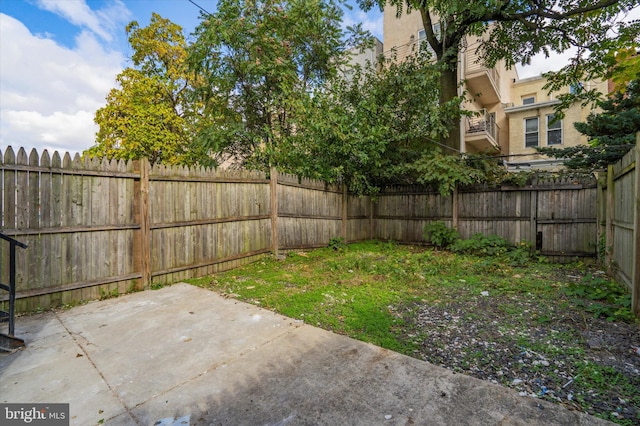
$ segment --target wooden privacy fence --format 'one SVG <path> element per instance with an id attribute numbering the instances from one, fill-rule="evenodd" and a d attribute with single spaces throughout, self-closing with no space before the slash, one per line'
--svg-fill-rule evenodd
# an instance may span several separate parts
<path id="1" fill-rule="evenodd" d="M 601 182 L 599 204 L 599 222 L 604 224 L 604 231 L 606 259 L 611 271 L 628 286 L 632 293 L 632 308 L 636 314 L 640 316 L 640 173 L 638 173 L 638 164 L 640 164 L 640 133 L 637 133 L 636 147 L 630 151 L 617 163 L 608 167 L 606 183 Z"/>
<path id="2" fill-rule="evenodd" d="M 498 234 L 513 242 L 525 240 L 538 244 L 541 251 L 559 261 L 596 254 L 596 180 L 569 180 L 538 182 L 526 187 L 466 188 L 445 197 L 425 187 L 395 187 L 386 189 L 374 199 L 350 194 L 341 186 L 279 174 L 273 169 L 270 174 L 155 165 L 151 168 L 146 160 L 135 162 L 96 160 L 44 152 L 40 157 L 34 149 L 29 155 L 21 148 L 16 155 L 10 147 L 0 154 L 2 221 L 2 232 L 27 244 L 30 248 L 18 254 L 18 310 L 25 311 L 100 297 L 192 277 L 203 276 L 256 260 L 265 253 L 326 246 L 331 238 L 342 237 L 349 242 L 370 239 L 391 240 L 410 243 L 423 243 L 422 230 L 427 223 L 439 220 L 456 227 L 465 239 L 475 233 Z M 0 279 L 5 274 L 8 256 L 6 248 L 0 246 Z"/>
<path id="3" fill-rule="evenodd" d="M 423 242 L 423 227 L 431 222 L 442 221 L 449 227 L 455 227 L 463 238 L 469 238 L 476 233 L 500 235 L 513 243 L 529 241 L 543 254 L 558 262 L 573 260 L 577 256 L 596 256 L 596 179 L 562 178 L 554 180 L 535 181 L 532 185 L 521 187 L 502 186 L 497 188 L 483 187 L 471 187 L 458 190 L 449 196 L 443 196 L 434 189 L 411 186 L 389 188 L 380 194 L 373 213 L 375 232 L 375 238 L 418 243 Z"/>
<path id="4" fill-rule="evenodd" d="M 146 160 L 134 162 L 94 160 L 55 153 L 50 157 L 46 150 L 40 158 L 34 149 L 28 156 L 23 148 L 17 154 L 9 147 L 0 158 L 2 162 L 2 232 L 27 244 L 30 248 L 17 256 L 17 310 L 27 311 L 139 289 L 157 283 L 171 282 L 189 277 L 201 276 L 249 262 L 271 249 L 270 180 L 262 173 L 241 171 L 232 173 L 198 168 L 150 166 Z M 1 272 L 3 279 L 8 270 L 8 248 L 2 245 L 0 249 Z"/>

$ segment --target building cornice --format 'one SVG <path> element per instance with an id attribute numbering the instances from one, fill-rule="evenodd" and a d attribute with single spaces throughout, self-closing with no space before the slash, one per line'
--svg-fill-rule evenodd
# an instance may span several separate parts
<path id="1" fill-rule="evenodd" d="M 525 105 L 521 105 L 512 107 L 508 107 L 504 109 L 506 114 L 537 109 L 556 105 L 561 104 L 560 100 L 552 100 L 548 101 L 541 102 Z"/>

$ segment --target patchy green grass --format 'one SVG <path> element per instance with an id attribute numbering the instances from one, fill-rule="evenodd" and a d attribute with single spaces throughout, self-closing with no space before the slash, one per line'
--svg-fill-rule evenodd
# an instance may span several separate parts
<path id="1" fill-rule="evenodd" d="M 553 265 L 537 260 L 525 262 L 512 256 L 484 257 L 372 241 L 344 246 L 336 242 L 330 247 L 305 253 L 289 253 L 284 261 L 269 257 L 245 267 L 190 282 L 328 330 L 368 342 L 486 380 L 514 388 L 523 395 L 545 399 L 623 424 L 640 424 L 640 358 L 632 348 L 640 345 L 640 329 L 630 313 L 627 296 L 619 285 L 595 270 L 582 264 Z"/>

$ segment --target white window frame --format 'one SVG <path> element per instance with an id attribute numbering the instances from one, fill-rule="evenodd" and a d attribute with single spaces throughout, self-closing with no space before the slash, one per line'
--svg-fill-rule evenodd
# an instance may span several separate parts
<path id="1" fill-rule="evenodd" d="M 522 105 L 528 105 L 535 104 L 536 100 L 535 95 L 528 95 L 522 97 Z"/>
<path id="2" fill-rule="evenodd" d="M 547 146 L 554 146 L 563 144 L 563 127 L 562 120 L 560 119 L 553 123 L 553 126 L 558 126 L 552 128 L 550 123 L 556 115 L 553 114 L 546 115 L 547 133 Z M 551 139 L 550 135 L 553 133 L 559 133 L 559 142 L 551 143 Z"/>
<path id="3" fill-rule="evenodd" d="M 539 137 L 540 129 L 540 122 L 539 117 L 528 117 L 524 119 L 524 142 L 525 148 L 530 148 L 539 146 L 540 140 L 540 135 Z M 536 128 L 535 132 L 533 131 L 527 131 L 527 122 L 530 120 L 535 120 L 536 124 Z M 535 144 L 533 145 L 527 143 L 528 135 L 532 135 L 535 134 L 536 140 Z"/>

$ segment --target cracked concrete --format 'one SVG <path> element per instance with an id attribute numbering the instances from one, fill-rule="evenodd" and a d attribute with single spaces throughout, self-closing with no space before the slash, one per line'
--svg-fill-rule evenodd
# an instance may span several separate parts
<path id="1" fill-rule="evenodd" d="M 611 423 L 535 399 L 519 396 L 513 391 L 374 346 L 331 333 L 251 305 L 222 297 L 212 292 L 183 283 L 155 291 L 147 291 L 89 304 L 64 311 L 17 318 L 16 335 L 26 340 L 27 348 L 11 354 L 0 355 L 0 402 L 70 402 L 71 425 L 107 424 L 112 425 L 315 425 L 319 424 L 386 425 L 428 424 L 433 425 L 597 425 Z"/>

